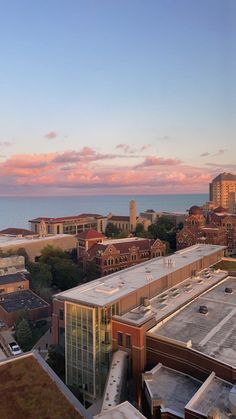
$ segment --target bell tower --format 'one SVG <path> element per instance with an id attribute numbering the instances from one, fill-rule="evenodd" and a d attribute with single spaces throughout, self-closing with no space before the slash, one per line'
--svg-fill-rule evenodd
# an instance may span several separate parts
<path id="1" fill-rule="evenodd" d="M 135 200 L 131 200 L 129 204 L 129 208 L 130 224 L 130 232 L 133 232 L 136 228 L 136 216 L 137 218 L 136 211 L 136 202 Z"/>

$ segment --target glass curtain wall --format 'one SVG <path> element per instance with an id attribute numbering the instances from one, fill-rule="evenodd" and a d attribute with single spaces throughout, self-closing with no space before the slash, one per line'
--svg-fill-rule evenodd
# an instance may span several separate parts
<path id="1" fill-rule="evenodd" d="M 66 358 L 66 380 L 67 384 L 77 387 L 87 395 L 88 399 L 96 399 L 101 396 L 104 388 L 111 357 L 112 350 L 111 327 L 111 316 L 119 313 L 119 307 L 117 303 L 109 307 L 93 307 L 83 306 L 71 303 L 66 303 L 66 334 L 65 338 L 66 344 L 65 352 Z"/>

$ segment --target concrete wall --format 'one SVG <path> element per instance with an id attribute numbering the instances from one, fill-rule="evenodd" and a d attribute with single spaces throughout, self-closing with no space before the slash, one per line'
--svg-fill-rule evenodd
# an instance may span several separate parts
<path id="1" fill-rule="evenodd" d="M 196 351 L 183 345 L 178 345 L 178 343 L 171 342 L 154 336 L 146 336 L 146 348 L 147 366 L 149 370 L 158 363 L 162 363 L 166 366 L 177 370 L 203 381 L 207 378 L 212 371 L 214 371 L 218 377 L 233 383 L 236 381 L 236 369 L 204 354 Z"/>
<path id="2" fill-rule="evenodd" d="M 44 239 L 28 239 L 23 242 L 15 243 L 10 244 L 1 248 L 0 249 L 4 252 L 10 250 L 16 251 L 20 248 L 24 248 L 28 255 L 30 260 L 34 262 L 36 258 L 40 257 L 42 251 L 46 246 L 50 245 L 54 247 L 58 247 L 64 251 L 69 251 L 77 247 L 77 241 L 75 237 L 70 235 L 64 235 L 60 237 L 56 236 L 48 237 Z"/>

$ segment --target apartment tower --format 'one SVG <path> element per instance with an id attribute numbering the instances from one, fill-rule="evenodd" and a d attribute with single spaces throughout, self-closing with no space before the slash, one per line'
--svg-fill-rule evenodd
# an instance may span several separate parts
<path id="1" fill-rule="evenodd" d="M 234 175 L 230 173 L 222 173 L 217 176 L 217 177 L 213 179 L 209 186 L 210 186 L 210 201 L 212 201 L 216 207 L 221 206 L 225 208 L 229 208 L 230 203 L 232 206 L 232 200 L 233 194 L 235 198 L 236 188 L 236 175 Z M 229 201 L 229 197 L 230 195 L 231 199 Z"/>

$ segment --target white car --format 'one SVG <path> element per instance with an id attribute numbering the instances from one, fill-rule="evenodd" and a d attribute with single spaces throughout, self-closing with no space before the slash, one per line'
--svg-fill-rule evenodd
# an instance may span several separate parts
<path id="1" fill-rule="evenodd" d="M 22 353 L 22 351 L 19 346 L 16 342 L 10 342 L 8 345 L 9 348 L 13 356 L 14 355 L 18 355 Z"/>

